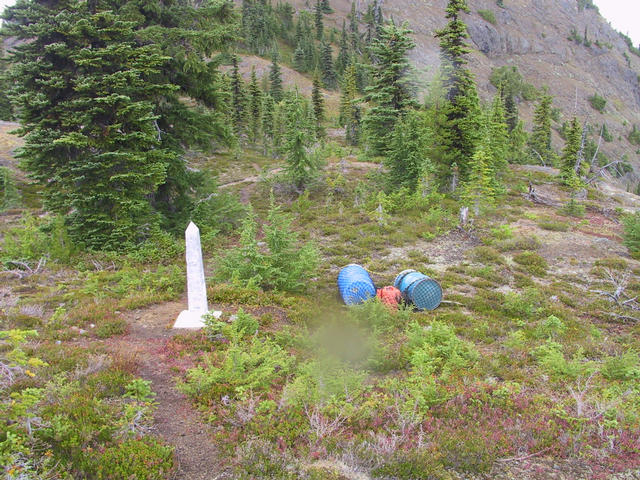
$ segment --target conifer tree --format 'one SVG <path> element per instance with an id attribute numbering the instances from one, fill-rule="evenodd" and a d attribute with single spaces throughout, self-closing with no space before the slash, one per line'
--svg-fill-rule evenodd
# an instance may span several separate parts
<path id="1" fill-rule="evenodd" d="M 523 121 L 518 121 L 518 122 L 514 129 L 510 132 L 508 142 L 509 142 L 508 153 L 508 159 L 509 163 L 522 164 L 526 163 L 527 159 L 525 148 L 527 141 L 527 134 L 525 130 Z"/>
<path id="2" fill-rule="evenodd" d="M 575 168 L 577 163 L 577 157 L 581 148 L 582 128 L 578 119 L 574 116 L 566 131 L 566 142 L 562 154 L 560 162 L 561 162 L 560 176 L 564 185 L 574 188 L 578 188 L 580 181 Z"/>
<path id="3" fill-rule="evenodd" d="M 323 15 L 323 11 L 322 7 L 321 0 L 316 0 L 316 4 L 314 12 L 315 23 L 316 35 L 316 39 L 320 41 L 323 39 L 324 26 Z"/>
<path id="4" fill-rule="evenodd" d="M 504 102 L 505 118 L 508 128 L 509 132 L 512 132 L 517 125 L 519 121 L 519 117 L 518 110 L 514 95 L 511 88 L 503 92 Z"/>
<path id="5" fill-rule="evenodd" d="M 461 19 L 461 12 L 469 12 L 466 0 L 449 0 L 446 10 L 446 17 L 449 21 L 446 27 L 435 32 L 435 36 L 440 39 L 441 73 L 447 101 L 440 123 L 436 126 L 437 162 L 437 177 L 442 187 L 447 186 L 451 177 L 453 163 L 458 166 L 461 178 L 465 179 L 469 172 L 469 160 L 473 155 L 479 140 L 479 124 L 480 116 L 479 101 L 473 76 L 466 66 L 467 62 L 466 56 L 470 51 L 466 41 L 468 35 L 466 26 Z"/>
<path id="6" fill-rule="evenodd" d="M 321 4 L 323 13 L 328 14 L 334 13 L 333 12 L 333 10 L 330 5 L 329 0 L 322 0 Z"/>
<path id="7" fill-rule="evenodd" d="M 491 155 L 485 145 L 481 144 L 477 149 L 472 158 L 469 164 L 469 173 L 462 186 L 462 193 L 461 197 L 464 204 L 469 207 L 472 207 L 476 215 L 478 215 L 482 207 L 488 205 L 492 205 L 495 201 L 496 192 L 493 187 L 493 178 L 490 166 L 491 160 Z"/>
<path id="8" fill-rule="evenodd" d="M 262 93 L 256 76 L 255 67 L 252 67 L 251 77 L 248 89 L 249 99 L 249 130 L 251 141 L 256 144 L 261 134 L 262 124 L 262 103 L 263 105 Z"/>
<path id="9" fill-rule="evenodd" d="M 321 53 L 321 59 L 322 80 L 325 87 L 332 90 L 336 88 L 337 84 L 337 77 L 334 66 L 333 62 L 332 53 L 332 49 L 330 44 L 326 42 L 322 42 Z"/>
<path id="10" fill-rule="evenodd" d="M 18 40 L 11 59 L 13 65 L 11 73 L 25 145 L 20 155 L 32 178 L 42 186 L 46 208 L 63 216 L 73 238 L 92 248 L 123 248 L 130 243 L 142 241 L 159 225 L 182 228 L 193 202 L 188 196 L 194 184 L 183 157 L 185 147 L 210 148 L 216 142 L 229 142 L 232 136 L 226 113 L 227 93 L 216 64 L 207 59 L 233 41 L 234 25 L 232 6 L 228 4 L 186 5 L 179 11 L 167 4 L 143 0 L 136 2 L 45 2 L 25 0 L 5 11 L 4 33 Z M 192 98 L 194 103 L 184 102 L 184 98 Z"/>
<path id="11" fill-rule="evenodd" d="M 421 179 L 430 169 L 430 163 L 427 156 L 429 151 L 430 136 L 423 113 L 415 111 L 409 111 L 401 120 L 397 122 L 390 140 L 390 147 L 389 152 L 384 162 L 389 170 L 388 177 L 389 186 L 393 189 L 408 188 L 411 192 L 415 191 Z"/>
<path id="12" fill-rule="evenodd" d="M 270 84 L 270 94 L 273 98 L 275 102 L 279 102 L 282 100 L 284 91 L 283 86 L 282 76 L 280 67 L 278 63 L 278 53 L 275 49 L 272 55 L 272 64 L 270 70 L 269 78 Z"/>
<path id="13" fill-rule="evenodd" d="M 294 52 L 293 58 L 293 62 L 294 68 L 298 71 L 303 73 L 307 71 L 308 62 L 305 55 L 305 51 L 302 46 L 298 44 Z"/>
<path id="14" fill-rule="evenodd" d="M 393 130 L 396 120 L 409 108 L 415 106 L 413 87 L 408 77 L 410 66 L 407 53 L 416 45 L 409 36 L 412 32 L 408 27 L 406 23 L 399 27 L 392 23 L 382 26 L 380 36 L 371 44 L 370 49 L 378 60 L 372 67 L 372 85 L 366 89 L 366 100 L 372 103 L 372 107 L 367 113 L 363 121 L 366 130 L 368 142 L 374 156 L 383 154 L 388 150 L 389 142 L 389 137 Z"/>
<path id="15" fill-rule="evenodd" d="M 247 99 L 245 91 L 244 81 L 240 73 L 238 57 L 235 54 L 232 58 L 231 83 L 232 118 L 235 133 L 238 140 L 242 139 L 246 131 L 248 114 L 247 109 Z"/>
<path id="16" fill-rule="evenodd" d="M 325 108 L 324 101 L 321 90 L 321 83 L 318 71 L 316 71 L 313 78 L 312 101 L 316 126 L 316 135 L 319 139 L 325 135 L 323 124 L 325 117 Z"/>
<path id="17" fill-rule="evenodd" d="M 502 99 L 500 93 L 495 95 L 486 123 L 487 127 L 487 144 L 488 150 L 491 156 L 491 162 L 490 167 L 495 178 L 505 171 L 508 165 L 507 157 L 508 151 L 508 127 L 506 123 Z"/>
<path id="18" fill-rule="evenodd" d="M 336 59 L 335 66 L 338 73 L 342 75 L 349 63 L 350 54 L 349 49 L 349 42 L 347 33 L 346 28 L 346 23 L 343 21 L 342 31 L 340 40 L 339 49 L 338 55 Z"/>
<path id="19" fill-rule="evenodd" d="M 355 65 L 351 64 L 345 71 L 345 75 L 343 81 L 340 109 L 340 116 L 339 120 L 341 125 L 345 127 L 345 134 L 347 143 L 354 146 L 359 144 L 360 134 L 361 109 L 357 100 L 356 69 Z"/>
<path id="20" fill-rule="evenodd" d="M 358 19 L 355 2 L 352 2 L 350 15 L 349 16 L 349 32 L 351 47 L 354 53 L 360 53 L 360 37 Z"/>
<path id="21" fill-rule="evenodd" d="M 309 120 L 307 108 L 312 112 L 314 108 L 309 108 L 305 106 L 305 100 L 297 94 L 294 96 L 290 96 L 286 101 L 286 133 L 283 148 L 287 164 L 286 171 L 299 193 L 303 192 L 308 184 L 314 177 L 317 171 L 317 164 L 313 156 L 308 153 L 307 148 L 311 145 L 313 138 L 310 134 L 309 126 L 312 130 L 314 125 L 309 125 Z"/>
<path id="22" fill-rule="evenodd" d="M 546 165 L 552 165 L 554 158 L 551 143 L 551 124 L 552 120 L 551 115 L 552 101 L 552 97 L 545 88 L 540 97 L 539 102 L 534 111 L 533 129 L 529 139 L 529 147 L 533 154 L 532 157 Z"/>
<path id="23" fill-rule="evenodd" d="M 275 103 L 270 94 L 263 95 L 262 114 L 262 119 L 261 121 L 263 128 L 265 151 L 267 146 L 273 146 L 273 142 L 275 131 L 274 119 L 275 107 Z"/>

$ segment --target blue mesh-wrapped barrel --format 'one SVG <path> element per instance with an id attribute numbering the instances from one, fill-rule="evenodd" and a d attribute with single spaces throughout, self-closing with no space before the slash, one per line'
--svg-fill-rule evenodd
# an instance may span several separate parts
<path id="1" fill-rule="evenodd" d="M 412 303 L 420 310 L 433 310 L 439 306 L 442 300 L 442 289 L 438 282 L 423 274 L 414 270 L 405 270 L 396 277 L 395 285 L 402 293 L 405 299 Z"/>
<path id="2" fill-rule="evenodd" d="M 346 305 L 351 305 L 358 304 L 376 296 L 376 288 L 372 279 L 368 272 L 362 267 L 354 263 L 343 268 L 338 275 L 338 288 L 341 296 Z"/>

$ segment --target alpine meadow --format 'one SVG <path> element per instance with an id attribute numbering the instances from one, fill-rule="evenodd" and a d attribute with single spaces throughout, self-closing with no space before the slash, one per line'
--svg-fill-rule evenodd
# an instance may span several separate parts
<path id="1" fill-rule="evenodd" d="M 0 87 L 0 478 L 7 480 L 184 480 L 271 479 L 278 480 L 639 479 L 640 470 L 640 46 L 611 26 L 592 0 L 395 0 L 18 0 L 2 12 Z"/>

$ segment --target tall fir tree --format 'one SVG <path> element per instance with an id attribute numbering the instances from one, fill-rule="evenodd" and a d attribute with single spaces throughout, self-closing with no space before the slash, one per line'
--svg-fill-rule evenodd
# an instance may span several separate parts
<path id="1" fill-rule="evenodd" d="M 445 28 L 437 31 L 434 36 L 440 40 L 441 73 L 447 101 L 443 108 L 443 113 L 435 132 L 437 148 L 435 153 L 437 177 L 441 187 L 448 188 L 453 173 L 452 166 L 457 165 L 461 178 L 465 179 L 469 173 L 469 162 L 475 151 L 480 138 L 480 114 L 479 101 L 473 75 L 466 66 L 467 62 L 466 56 L 470 51 L 466 41 L 468 35 L 466 25 L 461 19 L 461 13 L 470 11 L 465 0 L 449 0 L 446 10 L 446 17 L 449 21 Z"/>
<path id="2" fill-rule="evenodd" d="M 316 39 L 320 41 L 324 36 L 324 17 L 321 0 L 316 0 L 316 6 L 315 4 L 314 14 L 316 34 Z"/>
<path id="3" fill-rule="evenodd" d="M 357 54 L 360 53 L 360 41 L 361 43 L 359 28 L 358 18 L 358 14 L 355 2 L 352 2 L 350 15 L 349 16 L 349 34 L 352 51 Z"/>
<path id="4" fill-rule="evenodd" d="M 408 27 L 406 23 L 400 26 L 390 23 L 383 26 L 379 37 L 371 44 L 370 49 L 378 60 L 372 67 L 372 85 L 366 88 L 366 100 L 373 105 L 363 120 L 369 146 L 373 155 L 384 155 L 389 148 L 389 137 L 393 131 L 396 120 L 408 109 L 416 105 L 414 97 L 414 89 L 409 76 L 411 68 L 408 58 L 408 52 L 416 45 L 410 37 L 412 32 Z"/>
<path id="5" fill-rule="evenodd" d="M 274 122 L 275 110 L 275 103 L 270 94 L 263 95 L 262 114 L 262 121 L 264 139 L 265 151 L 269 148 L 273 148 L 273 142 L 275 130 Z"/>
<path id="6" fill-rule="evenodd" d="M 509 90 L 503 91 L 504 106 L 505 114 L 505 120 L 507 124 L 509 132 L 511 133 L 517 125 L 519 121 L 519 116 L 518 109 L 512 89 L 507 89 Z"/>
<path id="7" fill-rule="evenodd" d="M 316 137 L 321 138 L 325 136 L 324 126 L 323 125 L 325 118 L 325 107 L 323 95 L 321 89 L 321 82 L 319 72 L 315 71 L 313 78 L 312 97 L 312 101 L 316 126 Z"/>
<path id="8" fill-rule="evenodd" d="M 294 68 L 298 71 L 303 73 L 307 71 L 307 67 L 308 63 L 305 55 L 305 51 L 301 44 L 298 44 L 294 50 L 293 61 Z"/>
<path id="9" fill-rule="evenodd" d="M 498 182 L 498 177 L 505 172 L 508 166 L 508 150 L 509 146 L 508 142 L 509 138 L 508 127 L 506 123 L 503 102 L 499 92 L 494 98 L 485 123 L 487 125 L 486 142 L 491 158 L 490 166 L 494 179 L 496 180 L 495 189 L 499 191 Z"/>
<path id="10" fill-rule="evenodd" d="M 387 176 L 389 187 L 393 190 L 405 188 L 411 191 L 415 191 L 420 181 L 431 169 L 430 162 L 428 156 L 431 138 L 423 112 L 409 111 L 401 120 L 397 122 L 390 140 L 389 152 L 385 159 L 384 163 L 387 167 L 389 172 Z"/>
<path id="11" fill-rule="evenodd" d="M 551 165 L 554 163 L 555 155 L 552 149 L 551 137 L 552 113 L 552 103 L 553 99 L 546 89 L 541 94 L 539 102 L 534 111 L 533 129 L 529 139 L 528 145 L 532 153 L 532 158 L 546 165 Z"/>
<path id="12" fill-rule="evenodd" d="M 249 107 L 249 130 L 250 138 L 252 143 L 257 143 L 261 135 L 262 125 L 262 108 L 263 104 L 262 91 L 259 85 L 255 69 L 253 66 L 250 81 L 248 88 L 248 95 L 249 99 L 248 103 Z"/>
<path id="13" fill-rule="evenodd" d="M 318 167 L 314 157 L 307 150 L 315 138 L 310 133 L 315 126 L 309 124 L 308 110 L 313 111 L 313 107 L 305 106 L 306 100 L 297 94 L 287 97 L 285 108 L 286 112 L 286 130 L 283 149 L 287 164 L 286 171 L 296 189 L 300 194 L 304 191 L 316 174 Z"/>
<path id="14" fill-rule="evenodd" d="M 282 75 L 280 67 L 278 63 L 278 51 L 274 50 L 272 57 L 272 62 L 269 75 L 270 89 L 270 94 L 273 98 L 275 102 L 279 102 L 282 100 L 284 92 L 283 85 Z"/>
<path id="15" fill-rule="evenodd" d="M 211 148 L 217 142 L 230 142 L 231 133 L 226 110 L 228 94 L 221 88 L 224 83 L 211 56 L 233 41 L 234 21 L 232 4 L 187 5 L 179 11 L 167 3 L 145 0 L 132 4 L 112 1 L 96 2 L 45 2 L 25 0 L 5 10 L 4 34 L 19 40 L 11 56 L 11 79 L 16 88 L 12 94 L 19 107 L 20 133 L 26 140 L 20 155 L 31 177 L 42 186 L 46 208 L 63 216 L 73 238 L 92 248 L 121 248 L 144 239 L 159 225 L 171 228 L 182 225 L 194 203 L 189 195 L 195 179 L 187 170 L 183 155 L 186 148 Z"/>
<path id="16" fill-rule="evenodd" d="M 344 71 L 350 62 L 350 57 L 349 42 L 347 33 L 346 28 L 346 23 L 343 21 L 342 31 L 339 45 L 339 49 L 335 64 L 336 69 L 339 74 L 343 75 Z"/>
<path id="17" fill-rule="evenodd" d="M 354 146 L 359 144 L 360 136 L 361 108 L 357 98 L 358 92 L 356 82 L 356 67 L 352 63 L 345 71 L 343 81 L 340 108 L 340 113 L 339 124 L 345 127 L 345 136 L 348 144 Z"/>
<path id="18" fill-rule="evenodd" d="M 493 186 L 493 175 L 490 167 L 491 159 L 491 154 L 488 150 L 485 145 L 481 144 L 473 155 L 469 164 L 469 173 L 462 185 L 462 193 L 461 198 L 463 203 L 467 206 L 473 208 L 475 214 L 478 215 L 484 206 L 493 205 L 495 201 L 496 192 Z"/>
<path id="19" fill-rule="evenodd" d="M 562 180 L 563 184 L 576 189 L 580 186 L 580 180 L 576 171 L 578 155 L 581 148 L 582 132 L 582 126 L 575 115 L 566 130 L 566 141 L 560 161 L 560 173 L 559 175 Z"/>
<path id="20" fill-rule="evenodd" d="M 239 59 L 235 54 L 232 58 L 232 66 L 230 82 L 231 84 L 232 122 L 237 139 L 241 142 L 247 132 L 248 107 L 244 81 L 239 69 Z"/>
<path id="21" fill-rule="evenodd" d="M 337 85 L 337 77 L 333 61 L 331 45 L 327 42 L 322 42 L 320 63 L 322 74 L 322 80 L 325 88 L 333 90 Z"/>

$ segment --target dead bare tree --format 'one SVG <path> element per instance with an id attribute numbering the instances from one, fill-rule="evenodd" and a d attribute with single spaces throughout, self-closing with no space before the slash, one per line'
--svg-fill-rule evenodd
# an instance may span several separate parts
<path id="1" fill-rule="evenodd" d="M 37 274 L 43 269 L 47 261 L 46 257 L 41 257 L 38 262 L 36 266 L 33 268 L 26 262 L 11 260 L 5 263 L 10 267 L 14 267 L 0 272 L 0 274 L 10 275 L 14 275 L 21 279 Z"/>

